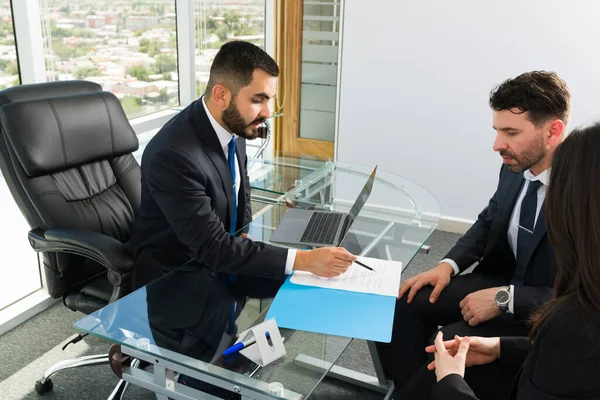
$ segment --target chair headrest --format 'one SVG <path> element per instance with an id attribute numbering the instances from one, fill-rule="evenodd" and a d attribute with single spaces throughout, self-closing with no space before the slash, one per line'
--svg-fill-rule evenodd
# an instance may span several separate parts
<path id="1" fill-rule="evenodd" d="M 61 81 L 33 84 L 19 85 L 5 89 L 0 92 L 0 106 L 13 102 L 19 101 L 32 100 L 82 94 L 87 93 L 102 92 L 102 87 L 98 84 L 93 82 L 80 80 L 74 80 L 72 81 Z"/>
<path id="2" fill-rule="evenodd" d="M 95 93 L 10 103 L 0 107 L 0 123 L 26 174 L 31 177 L 45 175 L 96 161 L 115 157 L 130 153 L 138 149 L 138 139 L 130 125 L 118 100 L 113 94 L 106 92 Z"/>

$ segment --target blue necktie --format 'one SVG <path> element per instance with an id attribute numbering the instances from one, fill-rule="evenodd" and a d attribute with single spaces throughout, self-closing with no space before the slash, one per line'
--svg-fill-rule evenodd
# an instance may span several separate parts
<path id="1" fill-rule="evenodd" d="M 516 267 L 511 284 L 515 285 L 519 285 L 523 284 L 527 266 L 527 257 L 530 252 L 531 238 L 532 238 L 535 224 L 535 219 L 537 208 L 537 192 L 542 182 L 538 180 L 536 181 L 530 181 L 525 195 L 522 201 L 521 206 L 518 230 L 516 260 Z"/>
<path id="2" fill-rule="evenodd" d="M 229 232 L 233 236 L 236 230 L 237 214 L 237 194 L 235 184 L 236 177 L 235 160 L 235 136 L 232 136 L 231 140 L 228 145 L 228 163 L 232 179 L 233 199 L 233 210 Z M 237 328 L 235 323 L 236 303 L 234 300 L 231 309 L 231 317 L 228 330 L 228 333 L 233 334 L 237 334 Z M 230 283 L 234 283 L 236 279 L 235 275 L 228 275 L 227 279 Z"/>
<path id="3" fill-rule="evenodd" d="M 236 231 L 237 213 L 237 196 L 235 183 L 236 179 L 235 158 L 235 137 L 234 135 L 228 145 L 228 161 L 231 175 L 232 179 L 233 197 L 233 211 L 231 219 L 231 223 L 229 232 L 232 236 Z"/>

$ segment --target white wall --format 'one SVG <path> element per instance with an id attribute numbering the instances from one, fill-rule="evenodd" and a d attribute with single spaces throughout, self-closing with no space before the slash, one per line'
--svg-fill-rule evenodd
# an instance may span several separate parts
<path id="1" fill-rule="evenodd" d="M 491 149 L 495 134 L 492 128 L 492 113 L 488 105 L 488 93 L 497 83 L 526 71 L 540 69 L 556 71 L 569 85 L 573 99 L 572 127 L 600 118 L 600 0 L 516 0 L 497 2 L 474 0 L 372 0 L 368 1 L 346 0 L 343 31 L 339 135 L 337 141 L 338 160 L 374 165 L 414 180 L 429 189 L 440 201 L 443 216 L 474 220 L 494 192 L 501 160 Z"/>

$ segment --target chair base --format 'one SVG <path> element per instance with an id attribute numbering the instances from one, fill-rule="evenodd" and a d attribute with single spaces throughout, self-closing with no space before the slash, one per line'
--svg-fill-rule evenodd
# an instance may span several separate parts
<path id="1" fill-rule="evenodd" d="M 107 354 L 99 354 L 97 355 L 85 356 L 73 359 L 65 360 L 56 363 L 49 368 L 44 374 L 42 378 L 36 382 L 35 387 L 36 392 L 41 395 L 53 390 L 53 383 L 50 377 L 57 372 L 68 369 L 81 367 L 84 366 L 91 366 L 109 364 L 109 358 Z M 120 400 L 125 392 L 128 385 L 126 381 L 120 380 L 108 398 L 108 400 Z M 137 360 L 135 360 L 136 364 L 137 366 Z"/>

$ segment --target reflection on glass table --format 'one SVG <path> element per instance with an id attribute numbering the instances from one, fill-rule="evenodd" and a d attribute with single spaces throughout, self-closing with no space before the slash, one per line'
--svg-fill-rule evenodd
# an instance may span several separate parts
<path id="1" fill-rule="evenodd" d="M 356 255 L 401 262 L 404 271 L 418 252 L 429 252 L 425 243 L 437 226 L 440 216 L 440 207 L 436 198 L 422 186 L 410 180 L 379 168 L 370 196 L 354 220 L 346 236 L 340 245 Z M 276 190 L 285 188 L 277 199 L 254 215 L 254 219 L 248 226 L 248 236 L 254 240 L 281 246 L 302 248 L 307 246 L 275 243 L 270 240 L 288 209 L 293 208 L 331 212 L 350 212 L 374 167 L 340 162 L 277 157 L 263 162 L 264 168 L 277 180 L 277 184 L 271 183 L 270 189 Z M 384 373 L 374 342 L 367 341 L 376 373 L 374 377 L 336 366 L 332 367 L 327 375 L 384 393 L 391 392 L 392 387 Z M 300 354 L 296 363 L 316 371 L 323 367 L 322 360 Z M 386 328 L 391 336 L 392 322 Z"/>
<path id="2" fill-rule="evenodd" d="M 202 280 L 193 280 L 193 284 L 198 286 L 198 299 L 182 298 L 182 292 L 174 289 L 186 284 L 195 274 L 184 265 L 150 284 L 76 322 L 75 327 L 79 330 L 105 339 L 119 346 L 112 349 L 111 354 L 117 354 L 120 361 L 124 354 L 150 364 L 142 367 L 136 363 L 111 361 L 111 367 L 126 381 L 153 391 L 160 395 L 172 398 L 202 398 L 196 390 L 223 398 L 264 399 L 307 399 L 327 372 L 302 368 L 294 362 L 300 353 L 334 364 L 350 342 L 348 338 L 281 329 L 287 355 L 262 368 L 241 355 L 223 358 L 223 351 L 234 343 L 235 337 L 229 333 L 228 326 L 232 297 L 228 295 L 219 296 L 213 292 L 208 297 Z M 266 313 L 254 299 L 238 302 L 238 315 L 236 321 L 238 332 L 262 322 Z M 178 382 L 178 372 L 202 382 L 190 383 L 186 386 Z M 271 393 L 270 383 L 280 382 L 285 390 L 279 394 Z M 179 312 L 184 307 L 195 308 L 194 318 L 189 317 L 190 313 Z"/>

